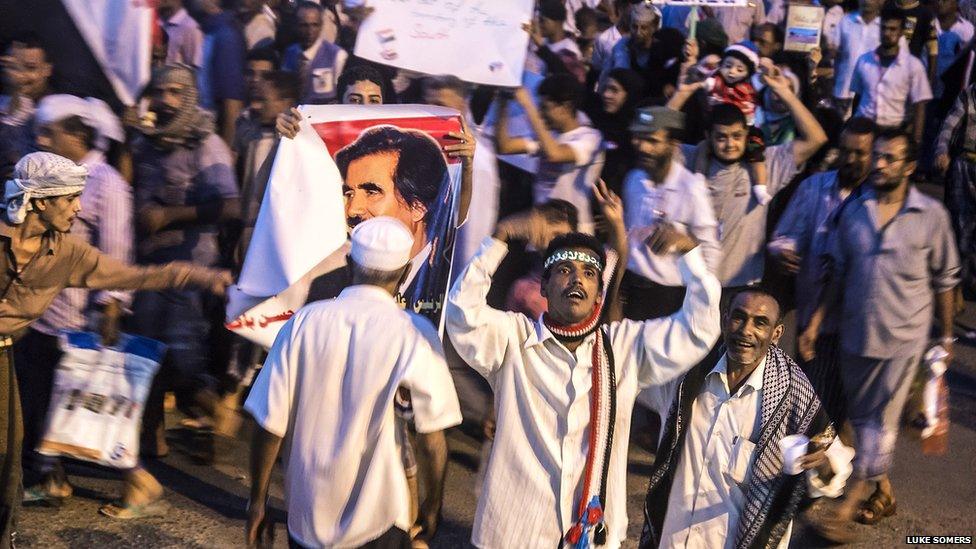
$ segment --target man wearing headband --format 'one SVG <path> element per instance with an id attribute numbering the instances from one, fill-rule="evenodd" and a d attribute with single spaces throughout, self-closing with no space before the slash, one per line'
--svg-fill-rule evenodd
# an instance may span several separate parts
<path id="1" fill-rule="evenodd" d="M 25 156 L 16 165 L 13 178 L 6 181 L 3 205 L 6 210 L 0 223 L 0 321 L 0 448 L 3 452 L 0 459 L 0 548 L 9 544 L 21 498 L 21 458 L 22 426 L 17 382 L 13 367 L 12 338 L 20 336 L 30 323 L 38 319 L 63 288 L 72 287 L 106 290 L 154 290 L 195 287 L 222 294 L 231 281 L 228 273 L 175 262 L 159 266 L 144 267 L 130 266 L 102 253 L 80 240 L 66 235 L 80 212 L 80 198 L 89 170 L 68 159 L 48 152 L 36 152 Z"/>
<path id="2" fill-rule="evenodd" d="M 282 328 L 244 406 L 258 424 L 251 453 L 251 486 L 246 533 L 248 546 L 267 541 L 271 519 L 266 512 L 272 470 L 285 438 L 284 462 L 289 541 L 292 547 L 410 547 L 409 530 L 417 530 L 428 540 L 436 529 L 447 463 L 447 444 L 442 430 L 461 423 L 460 407 L 435 327 L 429 320 L 401 308 L 394 298 L 409 270 L 415 240 L 406 226 L 394 217 L 380 216 L 363 221 L 352 230 L 350 256 L 353 283 L 333 299 L 316 302 L 300 309 Z M 415 521 L 411 516 L 409 487 L 397 446 L 402 445 L 393 411 L 398 392 L 409 392 L 418 445 L 431 465 L 425 500 Z"/>
<path id="3" fill-rule="evenodd" d="M 218 239 L 219 224 L 240 217 L 239 192 L 229 148 L 214 131 L 211 115 L 199 107 L 195 71 L 185 65 L 168 65 L 156 71 L 148 87 L 149 113 L 135 124 L 138 134 L 133 142 L 134 200 L 138 228 L 137 261 L 143 264 L 157 264 L 175 260 L 188 260 L 200 266 L 216 267 L 222 260 Z M 217 327 L 218 305 L 196 290 L 168 290 L 157 292 L 140 292 L 133 302 L 132 331 L 171 345 L 166 361 L 148 398 L 144 417 L 142 450 L 144 455 L 165 455 L 167 448 L 164 435 L 162 382 L 172 383 L 181 409 L 196 405 L 208 413 L 214 412 L 217 394 L 209 389 L 217 384 L 209 375 L 210 332 Z"/>
<path id="4" fill-rule="evenodd" d="M 106 104 L 98 99 L 56 94 L 42 98 L 36 113 L 34 133 L 38 149 L 62 156 L 89 169 L 86 184 L 80 199 L 81 211 L 71 230 L 72 236 L 96 247 L 103 253 L 123 262 L 131 262 L 133 241 L 131 187 L 114 168 L 105 161 L 104 152 L 111 141 L 123 141 L 124 135 L 119 120 Z M 122 313 L 131 303 L 131 293 L 111 291 L 93 292 L 78 287 L 61 291 L 39 320 L 32 325 L 14 348 L 24 421 L 25 465 L 45 477 L 38 486 L 28 489 L 25 501 L 47 500 L 70 496 L 72 492 L 58 458 L 44 456 L 34 452 L 43 433 L 56 368 L 62 355 L 58 337 L 61 331 L 93 330 L 100 333 L 104 342 L 111 344 L 116 340 Z"/>
<path id="5" fill-rule="evenodd" d="M 472 544 L 485 548 L 621 545 L 627 534 L 626 473 L 631 414 L 639 390 L 658 388 L 687 371 L 707 354 L 719 335 L 720 284 L 707 270 L 696 241 L 664 226 L 649 237 L 652 246 L 663 253 L 677 253 L 684 284 L 688 287 L 682 310 L 665 319 L 611 322 L 604 315 L 606 279 L 611 277 L 618 261 L 594 237 L 579 233 L 556 235 L 564 231 L 535 211 L 500 222 L 493 238 L 487 239 L 451 291 L 446 312 L 447 331 L 459 355 L 490 382 L 495 395 L 496 429 L 474 525 Z M 548 299 L 548 310 L 539 320 L 490 308 L 486 301 L 493 275 L 506 254 L 511 240 L 525 240 L 545 253 L 542 295 Z M 616 241 L 625 233 L 621 200 L 601 185 L 596 193 Z"/>

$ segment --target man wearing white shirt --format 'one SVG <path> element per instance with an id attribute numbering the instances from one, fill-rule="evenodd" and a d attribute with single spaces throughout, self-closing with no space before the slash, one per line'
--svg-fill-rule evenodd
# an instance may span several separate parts
<path id="1" fill-rule="evenodd" d="M 552 199 L 566 200 L 575 206 L 579 213 L 579 230 L 592 235 L 595 228 L 590 202 L 593 189 L 603 164 L 602 136 L 598 129 L 579 123 L 577 113 L 583 94 L 583 88 L 575 78 L 566 74 L 555 74 L 546 78 L 539 87 L 540 107 L 536 106 L 526 88 L 517 88 L 514 98 L 525 112 L 535 135 L 535 139 L 511 137 L 508 132 L 508 101 L 504 98 L 495 132 L 496 152 L 500 154 L 527 154 L 539 156 L 539 167 L 533 186 L 534 204 L 542 204 Z"/>
<path id="2" fill-rule="evenodd" d="M 847 15 L 840 22 L 838 32 L 838 49 L 835 61 L 834 97 L 839 111 L 846 117 L 853 98 L 853 94 L 850 89 L 856 63 L 860 56 L 875 49 L 880 43 L 880 21 L 879 16 L 882 0 L 860 0 L 858 11 Z"/>
<path id="3" fill-rule="evenodd" d="M 704 177 L 689 171 L 673 157 L 679 143 L 675 133 L 684 129 L 684 113 L 663 107 L 639 108 L 630 129 L 637 156 L 637 167 L 628 172 L 623 183 L 624 219 L 628 234 L 628 261 L 621 288 L 624 304 L 624 316 L 635 321 L 667 316 L 680 310 L 685 293 L 677 257 L 653 254 L 644 243 L 658 222 L 667 222 L 696 239 L 701 247 L 706 264 L 711 272 L 717 272 L 721 259 L 721 251 L 718 243 L 717 224 Z"/>
<path id="4" fill-rule="evenodd" d="M 616 23 L 604 31 L 597 37 L 592 58 L 592 64 L 594 69 L 601 73 L 610 62 L 613 49 L 617 42 L 629 35 L 630 25 L 630 7 L 629 0 L 613 0 L 612 5 L 617 17 Z"/>
<path id="5" fill-rule="evenodd" d="M 901 45 L 901 38 L 904 31 L 905 16 L 897 10 L 886 8 L 881 15 L 881 40 L 877 49 L 862 55 L 856 64 L 850 90 L 854 95 L 855 116 L 871 119 L 880 127 L 897 127 L 908 121 L 912 126 L 916 143 L 921 143 L 925 117 L 925 105 L 933 98 L 926 71 L 921 61 L 909 53 L 907 46 Z"/>
<path id="6" fill-rule="evenodd" d="M 426 497 L 416 523 L 425 537 L 433 536 L 440 509 L 448 451 L 442 430 L 461 423 L 458 401 L 434 325 L 425 319 L 400 308 L 393 296 L 408 270 L 413 238 L 407 228 L 394 218 L 380 217 L 363 222 L 353 231 L 351 253 L 354 286 L 345 289 L 336 299 L 314 303 L 299 310 L 282 328 L 244 406 L 261 427 L 255 433 L 251 458 L 252 482 L 246 533 L 249 546 L 268 536 L 267 502 L 271 471 L 283 440 L 288 438 L 284 459 L 289 538 L 293 547 L 410 547 L 408 532 L 413 526 L 407 481 L 394 433 L 394 399 L 402 389 L 409 393 L 419 442 L 431 465 Z"/>
<path id="7" fill-rule="evenodd" d="M 545 547 L 595 543 L 616 549 L 627 536 L 626 496 L 627 440 L 634 403 L 640 389 L 659 387 L 682 374 L 706 355 L 718 336 L 719 283 L 708 271 L 694 240 L 663 225 L 650 237 L 652 247 L 660 253 L 672 249 L 678 254 L 683 281 L 688 287 L 683 309 L 671 317 L 643 322 L 604 322 L 601 305 L 613 297 L 603 298 L 606 275 L 614 271 L 614 260 L 593 237 L 579 233 L 563 234 L 546 243 L 557 230 L 535 211 L 523 218 L 501 221 L 493 238 L 487 240 L 450 293 L 446 316 L 448 333 L 459 355 L 490 382 L 495 395 L 496 428 L 472 535 L 472 544 L 482 548 Z M 486 301 L 494 272 L 507 253 L 509 240 L 524 239 L 538 249 L 546 248 L 541 294 L 548 299 L 548 309 L 539 320 L 490 308 Z M 626 252 L 620 200 L 602 186 L 598 196 L 610 225 L 615 248 Z"/>
<path id="8" fill-rule="evenodd" d="M 851 451 L 839 443 L 810 383 L 793 360 L 776 346 L 783 333 L 781 310 L 775 298 L 763 289 L 749 288 L 734 296 L 722 317 L 723 346 L 686 375 L 658 391 L 654 407 L 666 418 L 645 502 L 641 549 L 680 547 L 734 548 L 739 547 L 788 547 L 794 514 L 807 488 L 807 477 L 788 473 L 779 441 L 789 435 L 802 434 L 811 439 L 811 447 L 799 459 L 799 467 L 807 472 L 813 495 L 837 496 L 850 472 Z M 820 476 L 832 475 L 827 486 Z"/>

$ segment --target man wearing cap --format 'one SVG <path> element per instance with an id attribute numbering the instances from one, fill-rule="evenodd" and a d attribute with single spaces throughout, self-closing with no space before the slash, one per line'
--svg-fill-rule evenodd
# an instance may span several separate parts
<path id="1" fill-rule="evenodd" d="M 410 392 L 419 445 L 431 463 L 426 495 L 417 522 L 423 537 L 433 536 L 440 508 L 448 452 L 443 430 L 461 422 L 459 405 L 435 327 L 425 318 L 400 308 L 393 296 L 409 270 L 413 237 L 405 226 L 393 217 L 376 217 L 360 223 L 353 231 L 350 259 L 354 283 L 334 299 L 312 303 L 302 308 L 283 326 L 244 406 L 262 428 L 256 430 L 251 457 L 252 482 L 246 531 L 248 545 L 268 537 L 270 520 L 266 511 L 271 472 L 283 440 L 288 439 L 284 459 L 289 538 L 294 547 L 410 547 L 408 532 L 413 525 L 406 475 L 396 445 L 393 401 L 400 389 Z"/>
<path id="2" fill-rule="evenodd" d="M 459 355 L 489 382 L 495 394 L 496 428 L 474 524 L 472 544 L 483 548 L 586 546 L 593 544 L 618 547 L 627 534 L 626 487 L 627 442 L 633 405 L 640 389 L 659 387 L 684 373 L 707 354 L 719 335 L 718 306 L 720 291 L 716 278 L 708 272 L 695 240 L 669 227 L 661 226 L 648 239 L 654 251 L 677 253 L 683 283 L 689 287 L 681 311 L 667 318 L 647 321 L 608 322 L 602 307 L 614 298 L 604 293 L 618 261 L 592 235 L 568 233 L 535 210 L 501 222 L 452 288 L 446 309 L 447 331 Z M 548 310 L 538 319 L 492 309 L 486 301 L 493 274 L 506 255 L 511 240 L 525 240 L 545 253 L 542 294 L 548 301 Z M 601 185 L 597 194 L 614 235 L 623 235 L 623 209 L 618 198 Z"/>
<path id="3" fill-rule="evenodd" d="M 67 158 L 88 168 L 86 184 L 81 196 L 81 210 L 70 234 L 120 261 L 131 263 L 133 242 L 131 187 L 113 167 L 106 162 L 104 153 L 112 141 L 124 141 L 124 134 L 119 120 L 103 101 L 55 93 L 40 100 L 35 116 L 35 140 L 38 148 Z M 67 497 L 73 493 L 58 459 L 33 453 L 42 435 L 54 380 L 54 373 L 61 356 L 58 334 L 62 331 L 92 330 L 100 333 L 104 343 L 111 344 L 116 340 L 122 313 L 131 303 L 131 293 L 111 291 L 93 292 L 78 287 L 62 291 L 39 320 L 34 323 L 14 348 L 23 407 L 25 460 L 45 479 L 25 494 L 26 502 Z"/>
<path id="4" fill-rule="evenodd" d="M 629 250 L 627 269 L 623 277 L 621 290 L 625 317 L 634 320 L 643 320 L 671 315 L 681 309 L 685 293 L 677 257 L 653 253 L 644 242 L 661 223 L 693 237 L 699 243 L 707 266 L 712 273 L 716 272 L 721 259 L 717 236 L 717 225 L 704 178 L 687 170 L 681 162 L 673 160 L 680 133 L 684 128 L 684 113 L 663 107 L 639 108 L 631 126 L 632 142 L 637 153 L 637 166 L 626 174 L 623 186 L 624 218 L 628 233 Z"/>
<path id="5" fill-rule="evenodd" d="M 150 267 L 137 267 L 124 264 L 78 239 L 66 235 L 80 212 L 80 200 L 88 170 L 68 159 L 48 152 L 36 152 L 23 157 L 15 166 L 14 177 L 5 183 L 4 202 L 5 214 L 0 222 L 0 289 L 0 434 L 0 543 L 0 548 L 8 547 L 21 497 L 21 460 L 22 426 L 17 383 L 13 367 L 12 342 L 28 325 L 40 316 L 64 287 L 125 290 L 197 287 L 222 295 L 231 280 L 228 273 L 202 268 L 179 262 Z"/>

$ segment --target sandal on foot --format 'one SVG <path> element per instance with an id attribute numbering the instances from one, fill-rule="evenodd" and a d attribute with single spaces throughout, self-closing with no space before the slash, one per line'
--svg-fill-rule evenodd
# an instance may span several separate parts
<path id="1" fill-rule="evenodd" d="M 880 490 L 876 490 L 861 507 L 858 512 L 856 520 L 861 524 L 870 525 L 876 524 L 885 518 L 892 516 L 896 513 L 897 503 L 890 495 L 882 493 Z"/>
<path id="2" fill-rule="evenodd" d="M 99 509 L 99 513 L 110 518 L 118 520 L 129 520 L 143 518 L 160 514 L 159 504 L 161 501 L 161 497 L 142 504 L 127 504 L 121 501 L 112 502 L 103 506 Z"/>
<path id="3" fill-rule="evenodd" d="M 59 507 L 64 504 L 67 499 L 72 495 L 70 489 L 67 495 L 53 494 L 44 487 L 39 485 L 24 489 L 22 503 L 29 504 L 35 503 L 55 507 Z"/>

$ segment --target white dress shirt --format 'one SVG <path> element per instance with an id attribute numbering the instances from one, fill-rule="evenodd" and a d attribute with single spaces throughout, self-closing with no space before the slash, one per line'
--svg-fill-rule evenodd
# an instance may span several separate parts
<path id="1" fill-rule="evenodd" d="M 733 395 L 729 393 L 726 356 L 723 356 L 709 374 L 692 408 L 692 414 L 669 497 L 668 508 L 662 530 L 661 547 L 714 548 L 734 548 L 739 515 L 744 506 L 745 488 L 756 444 L 752 442 L 760 427 L 760 408 L 765 360 L 758 366 Z M 671 402 L 662 402 L 655 407 L 666 416 Z M 778 546 L 782 549 L 789 545 L 790 527 Z"/>
<path id="2" fill-rule="evenodd" d="M 893 62 L 887 68 L 882 65 L 877 51 L 866 52 L 857 62 L 851 84 L 851 92 L 860 97 L 856 115 L 874 120 L 879 126 L 900 126 L 908 116 L 908 110 L 917 103 L 932 100 L 932 93 L 924 66 L 918 58 L 910 54 L 906 45 L 902 44 Z"/>
<path id="3" fill-rule="evenodd" d="M 700 549 L 734 548 L 740 514 L 744 508 L 747 485 L 755 455 L 756 443 L 760 433 L 763 380 L 766 363 L 765 358 L 732 395 L 728 383 L 727 358 L 724 354 L 707 377 L 695 401 L 669 497 L 661 538 L 661 547 L 695 548 Z M 838 496 L 851 472 L 852 451 L 836 438 L 826 453 L 835 473 L 828 484 L 821 482 L 814 471 L 808 471 L 807 476 L 811 483 L 810 493 L 814 498 L 821 495 Z M 658 393 L 652 407 L 666 420 L 680 380 L 674 380 Z M 788 547 L 792 529 L 792 521 L 777 546 L 781 549 Z"/>
<path id="4" fill-rule="evenodd" d="M 488 238 L 451 291 L 446 312 L 447 331 L 459 355 L 490 382 L 495 395 L 496 431 L 475 518 L 472 544 L 487 548 L 555 548 L 574 522 L 587 454 L 590 418 L 591 356 L 596 334 L 586 337 L 574 354 L 561 344 L 542 323 L 517 313 L 494 310 L 485 303 L 493 273 L 508 251 L 503 242 Z M 683 374 L 707 354 L 719 335 L 719 283 L 706 267 L 698 248 L 685 255 L 679 263 L 684 284 L 688 287 L 682 310 L 669 317 L 645 322 L 626 321 L 609 324 L 609 336 L 615 363 L 617 398 L 613 445 L 608 472 L 606 501 L 607 549 L 618 547 L 628 532 L 626 470 L 631 413 L 638 391 L 646 387 L 660 387 Z"/>
<path id="5" fill-rule="evenodd" d="M 876 16 L 870 23 L 866 23 L 859 13 L 855 12 L 844 17 L 839 26 L 839 43 L 838 50 L 835 60 L 835 77 L 834 96 L 838 98 L 849 99 L 853 97 L 850 87 L 856 63 L 860 56 L 877 48 L 880 44 L 880 16 Z"/>
<path id="6" fill-rule="evenodd" d="M 461 423 L 459 404 L 435 328 L 428 320 L 402 310 L 388 292 L 375 286 L 358 285 L 345 288 L 335 300 L 318 301 L 301 309 L 282 327 L 244 407 L 269 433 L 286 438 L 283 454 L 289 534 L 306 547 L 358 546 L 375 539 L 394 526 L 406 531 L 411 527 L 409 493 L 404 469 L 395 443 L 393 398 L 400 386 L 410 391 L 416 431 L 423 433 L 435 432 Z"/>
<path id="7" fill-rule="evenodd" d="M 699 241 L 707 267 L 714 273 L 718 272 L 721 261 L 721 251 L 718 239 L 717 223 L 706 182 L 702 175 L 692 173 L 679 162 L 673 161 L 664 182 L 655 185 L 647 172 L 637 167 L 626 174 L 623 185 L 624 220 L 628 233 L 629 252 L 627 269 L 660 285 L 676 287 L 683 285 L 678 265 L 678 259 L 672 255 L 654 254 L 645 243 L 651 233 L 654 223 L 662 217 L 673 224 L 683 233 L 692 235 Z"/>

